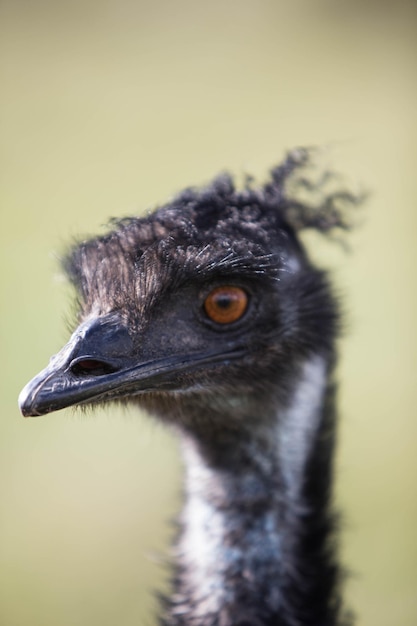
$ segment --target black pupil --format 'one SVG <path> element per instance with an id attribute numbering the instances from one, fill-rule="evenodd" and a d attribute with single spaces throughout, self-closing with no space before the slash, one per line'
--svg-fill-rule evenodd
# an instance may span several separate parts
<path id="1" fill-rule="evenodd" d="M 229 308 L 232 303 L 232 299 L 229 295 L 225 294 L 221 294 L 217 296 L 216 300 L 216 304 L 219 308 L 224 309 L 225 309 Z"/>

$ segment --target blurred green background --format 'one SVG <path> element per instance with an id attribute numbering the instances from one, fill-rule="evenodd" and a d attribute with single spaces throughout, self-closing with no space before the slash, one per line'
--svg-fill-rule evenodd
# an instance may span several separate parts
<path id="1" fill-rule="evenodd" d="M 15 404 L 19 390 L 66 341 L 65 312 L 69 312 L 69 291 L 59 273 L 58 256 L 75 234 L 98 232 L 109 216 L 142 212 L 187 185 L 203 183 L 222 169 L 261 176 L 293 146 L 327 146 L 326 161 L 345 174 L 353 188 L 364 186 L 373 192 L 347 253 L 316 238 L 309 238 L 315 257 L 332 268 L 334 278 L 345 297 L 349 330 L 341 343 L 341 423 L 336 482 L 337 503 L 344 513 L 343 558 L 352 573 L 345 596 L 363 626 L 411 626 L 417 623 L 416 374 L 416 306 L 417 6 L 413 1 L 261 0 L 162 1 L 102 0 L 2 0 L 0 7 L 1 87 L 1 398 L 0 625 L 5 626 L 142 626 L 155 624 L 153 590 L 165 588 L 166 574 L 160 562 L 169 549 L 169 521 L 180 507 L 181 467 L 175 443 L 163 428 L 138 414 L 109 409 L 88 415 L 68 411 L 37 419 L 22 420 Z"/>

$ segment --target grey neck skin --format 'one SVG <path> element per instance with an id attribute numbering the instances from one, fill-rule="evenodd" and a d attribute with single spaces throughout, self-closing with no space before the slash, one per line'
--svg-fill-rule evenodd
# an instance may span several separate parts
<path id="1" fill-rule="evenodd" d="M 332 560 L 326 553 L 327 534 L 331 529 L 327 519 L 331 451 L 326 420 L 333 424 L 334 418 L 326 408 L 328 367 L 324 358 L 315 357 L 304 363 L 288 402 L 273 419 L 260 426 L 256 435 L 240 440 L 213 457 L 205 444 L 193 437 L 183 437 L 183 447 L 186 470 L 186 501 L 181 520 L 181 533 L 177 546 L 178 569 L 166 624 L 178 626 L 229 626 L 300 625 L 329 626 L 337 623 L 335 603 L 332 597 L 337 578 Z M 309 473 L 316 469 L 315 457 L 325 454 L 316 465 L 321 474 L 316 482 Z M 228 463 L 212 461 L 229 453 Z M 325 484 L 325 493 L 320 493 L 321 481 Z"/>

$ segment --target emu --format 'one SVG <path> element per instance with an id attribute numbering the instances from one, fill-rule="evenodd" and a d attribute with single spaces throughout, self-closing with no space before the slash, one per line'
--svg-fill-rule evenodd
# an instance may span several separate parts
<path id="1" fill-rule="evenodd" d="M 145 217 L 133 217 L 114 221 L 107 234 L 78 243 L 64 259 L 64 267 L 78 294 L 79 324 L 68 343 L 22 391 L 19 400 L 23 416 L 38 416 L 70 406 L 116 401 L 136 405 L 172 426 L 180 436 L 185 463 L 185 500 L 174 550 L 172 596 L 161 601 L 159 623 L 164 626 L 335 626 L 352 622 L 341 601 L 342 568 L 338 564 L 336 538 L 337 525 L 331 502 L 336 419 L 334 370 L 336 361 L 335 341 L 340 329 L 339 307 L 325 272 L 312 265 L 298 234 L 309 227 L 325 233 L 349 227 L 345 208 L 356 198 L 344 190 L 321 193 L 319 202 L 299 198 L 315 192 L 306 174 L 312 151 L 298 148 L 273 170 L 267 183 L 255 188 L 251 179 L 238 189 L 229 175 L 221 175 L 203 189 L 190 188 Z"/>

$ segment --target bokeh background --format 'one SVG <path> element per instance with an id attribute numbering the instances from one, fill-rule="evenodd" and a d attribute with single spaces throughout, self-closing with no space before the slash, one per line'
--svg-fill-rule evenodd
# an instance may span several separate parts
<path id="1" fill-rule="evenodd" d="M 69 291 L 59 272 L 59 256 L 74 235 L 98 233 L 109 217 L 142 212 L 189 184 L 204 183 L 222 169 L 264 177 L 290 147 L 324 145 L 327 163 L 344 173 L 353 189 L 367 188 L 372 194 L 350 239 L 350 253 L 311 237 L 313 256 L 329 267 L 345 298 L 349 328 L 341 344 L 341 422 L 336 481 L 336 501 L 344 513 L 343 559 L 353 573 L 346 586 L 346 601 L 357 613 L 359 626 L 410 626 L 417 623 L 416 382 L 416 306 L 417 6 L 414 1 L 304 0 L 175 0 L 58 0 L 2 0 L 0 4 L 1 96 L 1 236 L 0 607 L 1 626 L 130 626 L 155 624 L 153 590 L 166 588 L 166 574 L 161 564 L 168 550 L 171 519 L 180 506 L 181 466 L 175 442 L 162 427 L 135 413 L 107 410 L 88 415 L 67 411 L 37 419 L 22 420 L 15 403 L 20 389 L 66 341 L 65 313 L 69 311 Z"/>

